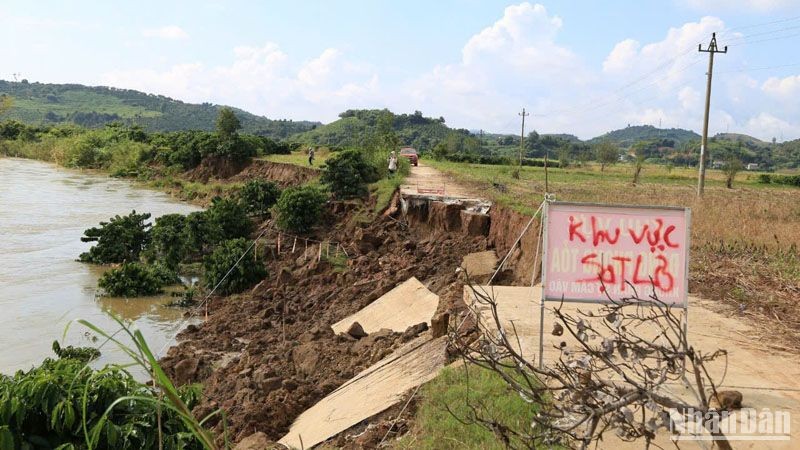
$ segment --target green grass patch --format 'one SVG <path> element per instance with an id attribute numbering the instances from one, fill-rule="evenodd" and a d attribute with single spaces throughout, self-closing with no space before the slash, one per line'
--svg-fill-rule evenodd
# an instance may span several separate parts
<path id="1" fill-rule="evenodd" d="M 525 401 L 506 384 L 501 377 L 492 371 L 472 366 L 446 367 L 438 377 L 423 387 L 418 394 L 421 398 L 416 417 L 415 423 L 410 432 L 396 443 L 395 448 L 402 449 L 429 449 L 433 450 L 450 449 L 503 449 L 507 447 L 490 431 L 480 425 L 469 424 L 472 411 L 468 405 L 482 404 L 484 418 L 491 418 L 518 430 L 529 430 L 538 406 Z M 512 448 L 525 447 L 518 442 Z"/>

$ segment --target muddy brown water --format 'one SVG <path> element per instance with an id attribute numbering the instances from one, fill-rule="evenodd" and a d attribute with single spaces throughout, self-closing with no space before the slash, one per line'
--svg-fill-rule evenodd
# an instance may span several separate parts
<path id="1" fill-rule="evenodd" d="M 152 349 L 158 351 L 171 342 L 179 326 L 184 325 L 182 309 L 163 306 L 171 299 L 167 296 L 132 299 L 96 297 L 97 279 L 105 269 L 75 261 L 79 254 L 87 250 L 92 244 L 79 241 L 84 230 L 117 214 L 128 214 L 133 210 L 153 213 L 153 218 L 168 213 L 188 213 L 200 209 L 174 200 L 162 193 L 136 187 L 127 181 L 112 179 L 106 176 L 67 170 L 51 164 L 15 158 L 0 158 L 0 373 L 10 374 L 20 369 L 29 369 L 51 355 L 52 340 L 62 341 L 67 324 L 76 319 L 85 319 L 105 330 L 114 331 L 119 328 L 108 314 L 114 314 L 130 321 L 142 331 Z M 81 325 L 72 323 L 64 341 L 68 345 L 101 345 L 92 332 Z M 95 366 L 113 362 L 129 362 L 120 351 L 108 343 L 101 348 L 102 356 Z"/>

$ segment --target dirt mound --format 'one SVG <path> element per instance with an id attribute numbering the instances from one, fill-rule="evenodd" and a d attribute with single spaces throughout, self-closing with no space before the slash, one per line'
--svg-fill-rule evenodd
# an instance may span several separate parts
<path id="1" fill-rule="evenodd" d="M 239 173 L 232 177 L 230 181 L 235 181 L 240 182 L 255 179 L 264 179 L 272 181 L 283 187 L 298 185 L 303 184 L 319 176 L 321 172 L 317 169 L 294 165 L 261 160 L 253 160 L 252 163 Z"/>
<path id="2" fill-rule="evenodd" d="M 237 441 L 256 432 L 264 432 L 269 439 L 276 440 L 286 433 L 294 418 L 360 371 L 371 365 L 420 332 L 421 327 L 412 327 L 403 334 L 382 330 L 360 339 L 345 335 L 335 336 L 329 326 L 366 306 L 413 275 L 441 298 L 439 310 L 448 310 L 461 301 L 462 284 L 456 271 L 464 254 L 487 249 L 486 237 L 466 237 L 462 234 L 443 234 L 434 239 L 420 234 L 393 218 L 382 218 L 362 228 L 342 214 L 339 227 L 317 237 L 344 243 L 349 256 L 345 264 L 316 260 L 317 249 L 275 252 L 267 263 L 270 276 L 248 293 L 214 300 L 210 307 L 210 319 L 199 327 L 190 327 L 180 335 L 181 343 L 170 350 L 163 362 L 168 372 L 184 382 L 203 382 L 205 398 L 196 412 L 204 415 L 217 408 L 226 409 L 230 436 Z M 222 432 L 221 423 L 215 423 L 216 430 Z"/>

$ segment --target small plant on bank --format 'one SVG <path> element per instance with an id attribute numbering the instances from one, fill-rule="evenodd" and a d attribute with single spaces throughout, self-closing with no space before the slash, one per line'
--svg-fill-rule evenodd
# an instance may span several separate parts
<path id="1" fill-rule="evenodd" d="M 98 286 L 104 290 L 107 295 L 119 297 L 134 297 L 154 295 L 160 292 L 164 286 L 176 283 L 178 279 L 174 271 L 161 264 L 148 265 L 137 262 L 130 262 L 106 272 L 98 281 Z"/>
<path id="2" fill-rule="evenodd" d="M 99 264 L 118 263 L 138 260 L 141 252 L 150 241 L 150 225 L 146 222 L 152 215 L 148 213 L 137 214 L 135 210 L 126 216 L 116 216 L 108 222 L 100 222 L 100 226 L 87 229 L 81 238 L 82 242 L 98 242 L 89 251 L 81 254 L 79 261 Z"/>
<path id="3" fill-rule="evenodd" d="M 250 241 L 241 238 L 226 241 L 221 244 L 209 255 L 204 260 L 204 268 L 205 286 L 210 290 L 217 287 L 215 293 L 226 295 L 241 292 L 266 276 L 266 270 L 260 261 L 256 261 L 248 254 L 251 247 Z"/>
<path id="4" fill-rule="evenodd" d="M 277 185 L 272 182 L 260 180 L 251 180 L 243 186 L 239 194 L 241 201 L 245 206 L 249 213 L 263 216 L 267 214 L 269 210 L 277 201 L 280 196 L 281 192 Z"/>
<path id="5" fill-rule="evenodd" d="M 237 199 L 216 197 L 212 202 L 212 206 L 206 211 L 212 232 L 218 235 L 214 236 L 209 236 L 209 240 L 217 242 L 248 236 L 252 229 L 253 225 L 248 215 L 245 206 Z"/>
<path id="6" fill-rule="evenodd" d="M 275 206 L 275 210 L 277 213 L 277 225 L 283 230 L 301 233 L 307 233 L 320 221 L 326 197 L 324 193 L 314 186 L 301 186 L 284 190 Z"/>
<path id="7" fill-rule="evenodd" d="M 361 152 L 354 150 L 347 150 L 330 157 L 325 164 L 325 170 L 321 177 L 321 182 L 329 187 L 331 191 L 336 197 L 341 199 L 365 196 L 368 192 L 367 188 L 367 184 L 375 181 L 379 178 L 377 169 L 366 161 Z"/>

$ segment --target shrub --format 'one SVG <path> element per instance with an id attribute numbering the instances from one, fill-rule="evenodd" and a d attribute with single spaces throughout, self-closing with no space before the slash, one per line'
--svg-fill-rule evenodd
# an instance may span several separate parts
<path id="1" fill-rule="evenodd" d="M 160 264 L 148 265 L 137 262 L 129 262 L 108 271 L 98 280 L 98 286 L 104 290 L 107 295 L 119 297 L 134 297 L 158 294 L 164 286 L 172 284 L 178 280 L 176 274 L 165 266 Z"/>
<path id="2" fill-rule="evenodd" d="M 211 245 L 219 233 L 215 229 L 206 211 L 198 211 L 186 215 L 182 236 L 187 258 L 195 259 L 202 255 L 205 251 L 206 246 Z"/>
<path id="3" fill-rule="evenodd" d="M 206 288 L 212 289 L 219 284 L 216 292 L 226 295 L 241 292 L 266 276 L 266 268 L 258 261 L 253 261 L 252 257 L 241 257 L 250 247 L 250 242 L 242 238 L 225 241 L 204 259 L 204 277 Z"/>
<path id="4" fill-rule="evenodd" d="M 174 269 L 182 262 L 186 255 L 186 244 L 184 240 L 184 231 L 186 224 L 186 215 L 177 214 L 167 214 L 157 218 L 154 226 L 152 227 L 150 235 L 151 236 L 150 243 L 145 253 L 149 261 L 159 261 L 168 267 Z"/>
<path id="5" fill-rule="evenodd" d="M 284 190 L 275 206 L 275 210 L 277 213 L 277 225 L 284 230 L 301 233 L 305 233 L 318 223 L 321 217 L 323 206 L 326 200 L 325 196 L 318 188 L 311 186 L 300 186 Z"/>
<path id="6" fill-rule="evenodd" d="M 770 174 L 765 174 L 763 173 L 758 175 L 758 182 L 764 184 L 769 184 L 772 182 Z"/>
<path id="7" fill-rule="evenodd" d="M 200 450 L 204 447 L 191 433 L 179 414 L 170 408 L 162 408 L 160 423 L 153 404 L 158 398 L 154 390 L 138 382 L 123 368 L 110 365 L 99 371 L 87 367 L 84 360 L 67 355 L 57 359 L 46 359 L 41 365 L 26 372 L 20 371 L 12 376 L 0 376 L 0 447 L 14 449 L 54 448 L 67 449 L 87 449 L 84 430 L 98 430 L 97 439 L 92 448 L 111 448 L 122 450 L 163 448 L 172 449 Z M 191 408 L 197 404 L 197 386 L 186 386 L 178 390 L 179 397 Z M 112 410 L 108 410 L 116 400 L 127 395 L 139 399 L 117 403 Z M 160 434 L 164 439 L 159 443 Z"/>
<path id="8" fill-rule="evenodd" d="M 79 256 L 80 261 L 100 264 L 115 263 L 121 263 L 127 261 L 138 261 L 141 252 L 149 242 L 150 236 L 149 229 L 151 225 L 145 222 L 152 216 L 148 213 L 137 214 L 135 210 L 126 216 L 116 216 L 108 222 L 100 222 L 100 227 L 94 227 L 86 230 L 81 238 L 82 242 L 98 242 L 87 252 L 83 253 Z"/>
<path id="9" fill-rule="evenodd" d="M 354 150 L 347 150 L 336 154 L 328 159 L 325 164 L 325 170 L 321 178 L 321 182 L 328 186 L 335 196 L 339 198 L 349 198 L 363 196 L 367 194 L 367 184 L 378 180 L 378 172 L 375 167 L 367 163 L 361 152 Z"/>
<path id="10" fill-rule="evenodd" d="M 276 203 L 280 195 L 280 190 L 276 184 L 272 182 L 260 180 L 251 180 L 243 186 L 239 194 L 241 200 L 249 213 L 261 215 L 265 215 L 272 206 Z"/>
<path id="11" fill-rule="evenodd" d="M 216 242 L 243 237 L 247 237 L 252 229 L 252 223 L 243 204 L 237 199 L 218 197 L 212 200 L 212 205 L 207 211 L 208 218 L 211 226 L 212 235 L 207 237 L 213 242 Z"/>

